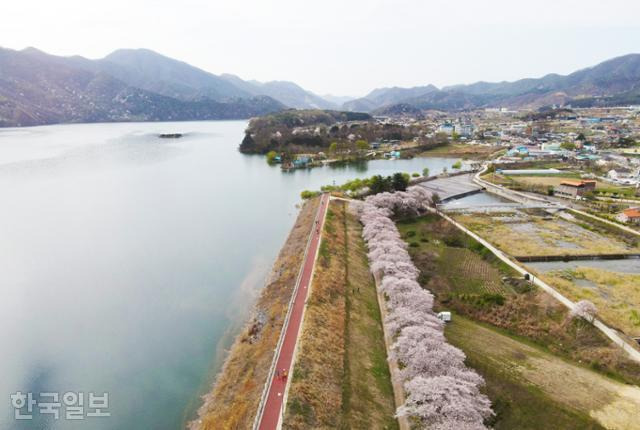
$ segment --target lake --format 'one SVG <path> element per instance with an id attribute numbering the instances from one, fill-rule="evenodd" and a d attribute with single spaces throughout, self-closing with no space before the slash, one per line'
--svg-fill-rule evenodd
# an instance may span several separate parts
<path id="1" fill-rule="evenodd" d="M 453 164 L 457 159 L 431 158 L 404 160 L 378 160 L 356 165 L 284 172 L 266 164 L 264 157 L 243 155 L 236 150 L 247 124 L 244 120 L 217 122 L 84 124 L 0 130 L 0 239 L 1 290 L 0 429 L 177 429 L 194 414 L 221 363 L 223 353 L 246 318 L 270 268 L 295 219 L 300 191 L 350 179 L 399 171 L 420 172 L 427 166 L 434 174 Z M 109 393 L 108 418 L 86 417 L 78 422 L 35 413 L 33 421 L 15 421 L 9 395 L 18 391 L 40 393 L 84 392 L 86 407 L 88 393 Z M 181 139 L 159 139 L 158 133 L 186 133 Z"/>

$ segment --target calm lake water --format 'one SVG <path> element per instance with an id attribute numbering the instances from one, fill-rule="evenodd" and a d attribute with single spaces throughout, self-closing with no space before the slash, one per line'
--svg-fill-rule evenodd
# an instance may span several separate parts
<path id="1" fill-rule="evenodd" d="M 447 202 L 447 206 L 453 208 L 457 206 L 465 207 L 470 206 L 481 206 L 490 204 L 509 203 L 513 203 L 512 201 L 502 198 L 494 194 L 483 191 Z"/>
<path id="2" fill-rule="evenodd" d="M 438 158 L 389 161 L 379 160 L 356 166 L 302 170 L 287 173 L 266 164 L 263 157 L 242 155 L 236 150 L 247 122 L 222 122 L 100 124 L 51 126 L 20 129 L 0 129 L 0 268 L 0 346 L 0 429 L 177 429 L 193 414 L 221 363 L 222 352 L 242 324 L 296 216 L 300 191 L 359 177 L 403 171 L 420 173 L 425 166 L 436 173 L 458 160 Z M 9 395 L 18 391 L 38 393 L 84 392 L 86 407 L 88 392 L 109 393 L 109 418 L 88 418 L 74 422 L 48 415 L 17 424 Z M 186 132 L 182 139 L 158 139 L 158 132 Z"/>

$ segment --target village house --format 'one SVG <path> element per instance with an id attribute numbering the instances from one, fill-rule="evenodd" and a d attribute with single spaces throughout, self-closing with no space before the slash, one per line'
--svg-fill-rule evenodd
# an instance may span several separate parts
<path id="1" fill-rule="evenodd" d="M 596 180 L 581 180 L 579 181 L 562 181 L 560 185 L 556 186 L 554 190 L 554 195 L 565 198 L 572 199 L 578 199 L 583 197 L 586 193 L 594 191 L 596 187 Z"/>
<path id="2" fill-rule="evenodd" d="M 626 223 L 640 225 L 640 208 L 636 207 L 626 209 L 622 212 L 616 216 L 616 219 L 621 222 Z"/>

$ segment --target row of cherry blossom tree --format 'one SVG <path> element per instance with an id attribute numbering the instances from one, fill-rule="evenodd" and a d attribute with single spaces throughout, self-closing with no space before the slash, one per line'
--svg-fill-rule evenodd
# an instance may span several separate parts
<path id="1" fill-rule="evenodd" d="M 461 350 L 447 343 L 443 331 L 443 323 L 433 311 L 433 295 L 421 287 L 417 281 L 419 271 L 412 262 L 406 247 L 391 217 L 417 214 L 425 210 L 430 197 L 428 192 L 421 187 L 411 187 L 406 192 L 382 193 L 368 197 L 360 206 L 360 219 L 363 224 L 363 236 L 368 245 L 371 270 L 379 281 L 379 287 L 386 300 L 387 315 L 384 321 L 385 326 L 393 335 L 394 342 L 391 347 L 392 358 L 398 361 L 406 395 L 405 404 L 396 410 L 398 415 L 411 417 L 423 428 L 443 430 L 447 429 L 469 430 L 484 429 L 484 420 L 493 415 L 490 400 L 478 390 L 484 383 L 483 378 L 464 364 L 465 356 Z"/>

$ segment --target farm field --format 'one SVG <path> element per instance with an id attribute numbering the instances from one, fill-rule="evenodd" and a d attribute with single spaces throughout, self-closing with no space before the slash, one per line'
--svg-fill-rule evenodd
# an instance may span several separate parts
<path id="1" fill-rule="evenodd" d="M 452 143 L 447 145 L 434 148 L 424 151 L 416 156 L 423 157 L 446 156 L 454 155 L 462 157 L 475 158 L 483 158 L 505 149 L 499 146 L 489 146 L 473 144 Z"/>
<path id="2" fill-rule="evenodd" d="M 416 263 L 421 263 L 421 283 L 427 283 L 436 274 L 448 282 L 440 282 L 436 289 L 442 292 L 451 293 L 455 292 L 447 286 L 456 284 L 455 293 L 480 295 L 485 294 L 513 294 L 513 289 L 502 282 L 502 277 L 513 273 L 509 268 L 492 265 L 483 260 L 482 256 L 467 247 L 468 243 L 465 236 L 459 235 L 457 229 L 434 215 L 428 215 L 423 217 L 398 223 L 398 229 L 409 246 L 409 251 Z"/>
<path id="3" fill-rule="evenodd" d="M 455 323 L 462 317 L 481 327 L 486 325 L 505 337 L 514 339 L 533 350 L 540 350 L 557 360 L 568 363 L 587 371 L 595 370 L 597 374 L 610 376 L 619 381 L 636 385 L 640 384 L 640 365 L 631 361 L 597 329 L 584 321 L 570 318 L 567 309 L 548 294 L 532 286 L 475 241 L 435 214 L 397 222 L 398 229 L 407 244 L 410 255 L 421 272 L 418 282 L 435 295 L 435 309 L 453 311 Z M 470 358 L 469 364 L 488 378 L 487 392 L 498 414 L 492 425 L 495 429 L 572 428 L 603 428 L 587 414 L 580 413 L 546 395 L 526 380 L 507 372 L 482 354 L 472 355 L 464 344 L 457 344 L 456 338 L 449 339 L 464 350 Z M 535 427 L 541 422 L 554 424 Z"/>
<path id="4" fill-rule="evenodd" d="M 539 274 L 539 276 L 573 301 L 585 299 L 594 303 L 598 309 L 599 317 L 604 320 L 607 324 L 620 330 L 629 336 L 640 337 L 640 275 L 614 272 L 600 269 L 585 267 L 579 267 L 571 270 L 558 270 Z"/>
<path id="5" fill-rule="evenodd" d="M 521 182 L 528 184 L 535 184 L 547 186 L 555 186 L 559 185 L 562 181 L 572 181 L 581 180 L 576 176 L 519 176 L 509 176 L 508 178 L 512 179 L 516 181 Z M 606 188 L 611 187 L 611 184 L 597 180 L 596 183 L 596 188 Z"/>
<path id="6" fill-rule="evenodd" d="M 575 256 L 593 254 L 621 254 L 640 253 L 640 249 L 637 245 L 631 245 L 612 235 L 605 235 L 585 228 L 578 224 L 557 218 L 550 219 L 537 216 L 507 215 L 503 214 L 499 216 L 474 214 L 475 215 L 454 215 L 455 219 L 512 256 L 558 256 L 571 255 Z"/>
<path id="7" fill-rule="evenodd" d="M 343 201 L 331 201 L 303 324 L 283 425 L 283 429 L 345 428 L 396 429 L 395 406 L 375 285 L 369 270 L 361 226 Z"/>
<path id="8" fill-rule="evenodd" d="M 563 181 L 567 180 L 574 181 L 580 180 L 580 174 L 564 173 L 556 175 L 541 175 L 521 176 L 519 175 L 509 176 L 493 173 L 486 174 L 482 178 L 487 181 L 498 185 L 502 185 L 515 190 L 532 192 L 547 195 L 549 188 L 553 188 L 559 185 Z M 596 180 L 596 194 L 599 196 L 618 196 L 628 198 L 633 198 L 635 190 L 634 187 L 616 185 L 599 180 Z"/>
<path id="9" fill-rule="evenodd" d="M 611 379 L 593 371 L 566 361 L 541 349 L 455 314 L 452 323 L 447 325 L 446 334 L 450 342 L 463 350 L 467 356 L 467 362 L 482 374 L 486 382 L 485 392 L 492 398 L 497 416 L 493 429 L 599 429 L 603 428 L 630 429 L 640 429 L 640 423 L 637 419 L 637 412 L 640 408 L 640 387 L 627 385 Z"/>

